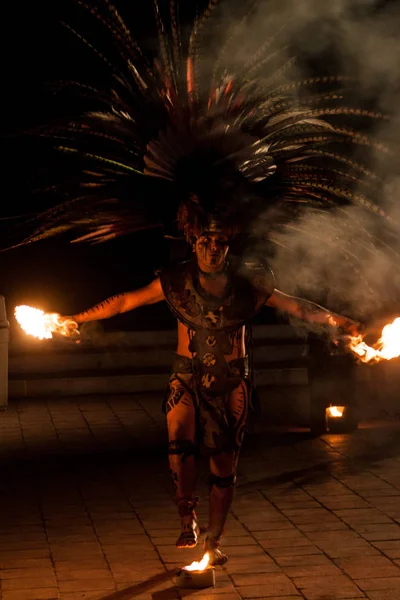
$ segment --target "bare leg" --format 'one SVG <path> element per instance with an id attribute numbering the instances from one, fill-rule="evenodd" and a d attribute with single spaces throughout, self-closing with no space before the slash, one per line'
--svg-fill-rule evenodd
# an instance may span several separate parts
<path id="1" fill-rule="evenodd" d="M 210 458 L 210 484 L 211 482 L 210 496 L 208 535 L 212 538 L 219 539 L 223 533 L 228 513 L 233 499 L 236 476 L 236 454 L 232 453 L 222 453 Z"/>
<path id="2" fill-rule="evenodd" d="M 196 480 L 194 448 L 195 430 L 195 410 L 191 395 L 178 379 L 171 378 L 166 406 L 168 434 L 169 438 L 169 463 L 175 497 L 181 520 L 181 533 L 175 545 L 180 548 L 189 548 L 197 545 L 199 532 L 195 510 L 197 500 L 193 497 Z"/>
<path id="3" fill-rule="evenodd" d="M 220 453 L 210 458 L 210 479 L 211 487 L 210 491 L 209 522 L 208 532 L 205 542 L 205 548 L 210 554 L 210 560 L 212 565 L 222 565 L 227 561 L 227 557 L 219 548 L 227 517 L 233 498 L 236 479 L 236 473 L 239 450 L 242 442 L 248 409 L 248 389 L 244 381 L 232 392 L 228 408 L 230 421 L 232 425 L 232 433 L 235 437 L 233 445 L 236 449 L 235 451 Z"/>

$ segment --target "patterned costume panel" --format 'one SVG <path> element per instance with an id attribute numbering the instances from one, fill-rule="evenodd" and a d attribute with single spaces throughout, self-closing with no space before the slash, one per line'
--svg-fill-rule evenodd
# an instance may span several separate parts
<path id="1" fill-rule="evenodd" d="M 175 316 L 190 329 L 197 331 L 198 329 L 210 330 L 210 335 L 219 330 L 237 329 L 257 314 L 274 291 L 274 276 L 270 269 L 260 264 L 243 262 L 233 273 L 229 273 L 230 279 L 227 293 L 224 298 L 218 298 L 201 289 L 198 283 L 197 269 L 193 262 L 189 261 L 177 265 L 161 272 L 160 278 L 164 294 L 169 307 Z"/>
<path id="2" fill-rule="evenodd" d="M 239 452 L 242 443 L 247 419 L 249 401 L 249 389 L 248 382 L 243 379 L 239 380 L 235 388 L 224 394 L 216 395 L 198 394 L 193 375 L 188 373 L 173 373 L 171 375 L 165 405 L 167 414 L 174 410 L 178 403 L 183 403 L 189 409 L 194 406 L 196 414 L 196 444 L 203 453 L 209 455 L 218 454 L 226 452 Z"/>

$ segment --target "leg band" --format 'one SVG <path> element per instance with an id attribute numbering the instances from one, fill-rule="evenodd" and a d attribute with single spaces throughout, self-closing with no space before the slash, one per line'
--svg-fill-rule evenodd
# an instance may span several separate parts
<path id="1" fill-rule="evenodd" d="M 181 455 L 183 461 L 187 457 L 192 455 L 192 456 L 196 455 L 196 448 L 195 443 L 188 439 L 182 439 L 180 440 L 171 440 L 168 445 L 168 455 Z"/>
<path id="2" fill-rule="evenodd" d="M 211 474 L 210 477 L 210 486 L 214 485 L 219 488 L 231 488 L 235 487 L 236 481 L 236 475 L 233 474 L 226 477 L 221 477 Z"/>

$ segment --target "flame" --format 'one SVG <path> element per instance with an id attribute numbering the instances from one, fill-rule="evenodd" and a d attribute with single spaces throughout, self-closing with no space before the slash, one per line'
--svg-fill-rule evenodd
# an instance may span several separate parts
<path id="1" fill-rule="evenodd" d="M 350 349 L 357 354 L 362 362 L 367 363 L 373 361 L 378 362 L 383 359 L 388 360 L 399 357 L 400 355 L 400 316 L 391 323 L 384 326 L 381 337 L 375 345 L 375 347 L 368 346 L 363 340 L 362 336 L 351 337 L 349 345 Z"/>
<path id="2" fill-rule="evenodd" d="M 328 415 L 331 417 L 338 418 L 342 417 L 344 412 L 345 407 L 343 406 L 331 406 L 327 408 Z"/>
<path id="3" fill-rule="evenodd" d="M 210 557 L 209 558 L 209 553 L 205 553 L 201 561 L 195 561 L 190 564 L 190 565 L 183 567 L 184 570 L 189 571 L 202 571 L 206 570 L 207 566 L 208 566 Z"/>
<path id="4" fill-rule="evenodd" d="M 39 339 L 51 339 L 53 333 L 68 336 L 79 334 L 77 323 L 70 319 L 62 320 L 58 313 L 46 313 L 42 310 L 32 307 L 24 305 L 20 305 L 15 308 L 14 314 L 17 321 L 21 327 L 26 333 Z"/>

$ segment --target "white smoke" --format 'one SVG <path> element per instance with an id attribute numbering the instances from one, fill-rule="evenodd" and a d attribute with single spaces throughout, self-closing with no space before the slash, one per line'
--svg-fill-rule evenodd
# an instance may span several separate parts
<path id="1" fill-rule="evenodd" d="M 351 207 L 328 214 L 306 211 L 302 217 L 274 236 L 275 250 L 271 262 L 279 288 L 286 292 L 325 302 L 330 308 L 343 310 L 354 317 L 368 319 L 389 311 L 400 310 L 400 213 L 397 145 L 400 138 L 400 72 L 398 68 L 400 61 L 400 3 L 372 0 L 333 0 L 326 2 L 311 0 L 282 0 L 278 2 L 268 0 L 259 4 L 246 24 L 241 24 L 241 37 L 249 42 L 229 55 L 233 65 L 243 63 L 251 54 L 254 48 L 279 29 L 279 25 L 289 20 L 289 24 L 281 34 L 282 46 L 286 46 L 289 57 L 292 43 L 308 58 L 318 57 L 333 48 L 340 68 L 340 74 L 355 77 L 358 83 L 354 93 L 357 106 L 390 114 L 390 120 L 374 120 L 370 134 L 389 148 L 388 153 L 379 144 L 371 148 L 368 157 L 370 169 L 381 174 L 379 205 L 387 215 L 388 219 L 371 214 L 366 207 Z M 267 211 L 264 220 L 255 224 L 255 234 L 262 236 L 265 223 L 270 223 L 273 218 Z M 290 72 L 291 80 L 310 75 L 297 65 L 297 73 Z"/>

